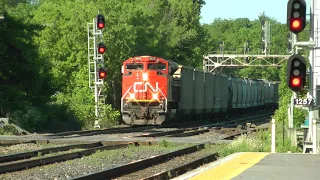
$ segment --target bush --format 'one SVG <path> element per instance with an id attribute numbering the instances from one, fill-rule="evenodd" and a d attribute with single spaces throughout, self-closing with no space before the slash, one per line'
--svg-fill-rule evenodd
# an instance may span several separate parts
<path id="1" fill-rule="evenodd" d="M 245 135 L 241 135 L 238 139 L 234 141 L 229 145 L 225 148 L 223 149 L 219 152 L 219 156 L 224 157 L 231 154 L 238 152 L 262 152 L 267 151 L 266 147 L 262 139 L 257 138 L 256 134 L 249 134 Z"/>
<path id="2" fill-rule="evenodd" d="M 302 152 L 302 149 L 296 146 L 293 146 L 289 137 L 288 136 L 286 127 L 284 130 L 282 126 L 279 126 L 276 131 L 276 152 L 284 152 L 284 153 L 289 151 L 294 152 Z"/>
<path id="3" fill-rule="evenodd" d="M 33 106 L 28 106 L 24 108 L 26 109 L 21 110 L 17 110 L 13 112 L 10 118 L 10 120 L 12 123 L 17 125 L 24 129 L 25 129 L 30 132 L 41 131 L 43 131 L 46 123 L 45 121 L 47 118 L 44 114 L 41 109 Z"/>
<path id="4" fill-rule="evenodd" d="M 108 104 L 107 103 L 104 107 L 106 115 L 105 119 L 100 120 L 100 126 L 104 128 L 113 127 L 111 126 L 117 125 L 119 124 L 121 116 L 121 114 L 117 109 L 116 111 L 113 107 L 112 109 L 112 105 Z"/>
<path id="5" fill-rule="evenodd" d="M 58 132 L 65 131 L 76 130 L 80 129 L 80 124 L 71 111 L 69 111 L 65 106 L 61 105 L 52 104 L 50 105 L 46 105 L 41 108 L 36 107 L 32 106 L 28 106 L 21 110 L 17 110 L 12 113 L 10 117 L 11 122 L 30 132 Z"/>
<path id="6" fill-rule="evenodd" d="M 54 104 L 49 104 L 51 105 L 46 105 L 44 108 L 44 113 L 46 114 L 47 118 L 47 124 L 45 128 L 46 131 L 54 132 L 71 131 L 76 130 L 80 130 L 81 128 L 81 123 L 74 114 L 76 114 L 71 110 L 69 110 L 67 106 Z"/>
<path id="7" fill-rule="evenodd" d="M 9 124 L 8 125 L 4 125 L 0 127 L 0 135 L 20 135 L 20 134 L 17 129 L 13 126 Z"/>

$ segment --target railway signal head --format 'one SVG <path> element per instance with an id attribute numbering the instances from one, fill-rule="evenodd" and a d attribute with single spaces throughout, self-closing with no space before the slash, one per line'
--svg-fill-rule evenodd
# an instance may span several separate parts
<path id="1" fill-rule="evenodd" d="M 302 32 L 304 29 L 306 25 L 306 4 L 305 0 L 289 0 L 287 6 L 287 24 L 290 31 L 296 34 Z"/>
<path id="2" fill-rule="evenodd" d="M 98 53 L 100 54 L 104 54 L 106 51 L 106 47 L 104 43 L 99 43 L 98 46 Z"/>
<path id="3" fill-rule="evenodd" d="M 104 69 L 103 67 L 99 69 L 99 79 L 105 79 L 107 77 L 107 73 L 105 67 Z"/>
<path id="4" fill-rule="evenodd" d="M 99 14 L 98 13 L 96 21 L 97 23 L 97 28 L 99 29 L 103 29 L 105 26 L 105 19 L 103 15 Z"/>
<path id="5" fill-rule="evenodd" d="M 293 54 L 289 59 L 287 65 L 287 74 L 288 80 L 287 78 L 288 87 L 295 92 L 300 91 L 304 88 L 306 81 L 306 62 L 305 58 L 298 54 Z"/>

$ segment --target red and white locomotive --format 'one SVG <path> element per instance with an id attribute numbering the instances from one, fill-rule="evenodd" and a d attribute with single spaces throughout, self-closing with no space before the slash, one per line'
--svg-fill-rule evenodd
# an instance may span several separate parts
<path id="1" fill-rule="evenodd" d="M 126 124 L 161 124 L 165 120 L 167 112 L 169 75 L 173 70 L 168 68 L 169 66 L 169 62 L 161 58 L 150 56 L 137 56 L 129 59 L 123 62 L 122 71 L 122 88 L 121 109 L 123 120 Z"/>
<path id="2" fill-rule="evenodd" d="M 278 83 L 251 79 L 230 77 L 222 74 L 216 74 L 198 69 L 183 66 L 176 63 L 159 57 L 151 56 L 137 56 L 128 59 L 123 62 L 122 71 L 122 89 L 121 108 L 122 118 L 125 124 L 135 124 L 139 125 L 154 124 L 162 124 L 171 120 L 181 121 L 185 121 L 197 119 L 207 119 L 216 120 L 226 116 L 228 112 L 240 112 L 251 111 L 257 109 L 264 109 L 276 107 L 278 100 Z"/>

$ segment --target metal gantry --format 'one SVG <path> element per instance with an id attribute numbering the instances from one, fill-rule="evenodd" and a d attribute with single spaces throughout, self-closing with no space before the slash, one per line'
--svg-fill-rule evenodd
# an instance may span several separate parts
<path id="1" fill-rule="evenodd" d="M 93 18 L 93 22 L 91 23 L 87 23 L 88 43 L 88 58 L 89 82 L 89 86 L 92 91 L 94 91 L 95 103 L 95 115 L 96 119 L 94 124 L 94 128 L 100 128 L 99 121 L 105 117 L 106 117 L 106 112 L 103 105 L 105 104 L 105 91 L 103 87 L 104 81 L 104 80 L 99 78 L 98 71 L 99 67 L 104 67 L 104 59 L 102 54 L 98 54 L 97 49 L 97 40 L 102 39 L 103 35 L 102 30 L 98 29 L 97 27 L 97 23 L 96 18 Z"/>
<path id="2" fill-rule="evenodd" d="M 220 42 L 220 51 L 210 53 L 203 56 L 203 67 L 204 71 L 210 72 L 214 72 L 218 68 L 231 68 L 254 67 L 280 67 L 282 63 L 286 61 L 291 55 L 270 55 L 271 49 L 270 51 L 271 43 L 271 25 L 269 21 L 263 21 L 261 39 L 262 47 L 258 50 L 264 54 L 258 54 L 254 55 L 249 53 L 249 45 L 250 41 L 247 41 L 244 45 L 244 54 L 239 54 L 234 51 L 232 52 L 224 51 L 224 42 Z M 293 41 L 290 38 L 289 42 Z"/>
<path id="3" fill-rule="evenodd" d="M 213 54 L 208 54 L 203 56 L 203 67 L 204 71 L 211 72 L 212 72 L 217 68 L 221 67 L 228 68 L 233 68 L 252 67 L 277 67 L 281 66 L 281 63 L 287 60 L 290 56 L 291 55 L 259 55 L 237 54 L 219 54 L 215 53 Z"/>

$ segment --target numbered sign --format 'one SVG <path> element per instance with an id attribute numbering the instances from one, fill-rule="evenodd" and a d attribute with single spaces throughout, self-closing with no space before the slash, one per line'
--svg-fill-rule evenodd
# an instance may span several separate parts
<path id="1" fill-rule="evenodd" d="M 308 98 L 303 99 L 301 98 L 296 98 L 298 99 L 294 99 L 294 104 L 297 105 L 311 105 L 312 101 L 312 99 Z"/>

